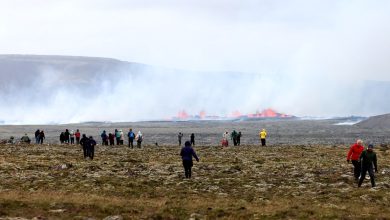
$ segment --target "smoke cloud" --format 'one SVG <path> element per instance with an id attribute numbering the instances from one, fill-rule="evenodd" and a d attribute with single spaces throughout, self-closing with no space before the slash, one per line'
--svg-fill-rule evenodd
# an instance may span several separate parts
<path id="1" fill-rule="evenodd" d="M 125 121 L 165 119 L 184 109 L 190 114 L 196 114 L 202 110 L 211 115 L 227 115 L 237 110 L 243 113 L 249 113 L 269 107 L 281 112 L 301 116 L 316 116 L 321 117 L 355 115 L 366 116 L 390 112 L 390 104 L 385 101 L 389 96 L 390 64 L 387 60 L 390 55 L 390 2 L 384 0 L 374 1 L 359 0 L 353 2 L 336 0 L 316 2 L 307 0 L 281 1 L 221 1 L 185 1 L 171 0 L 162 2 L 153 0 L 111 1 L 72 0 L 64 2 L 50 2 L 38 0 L 33 3 L 18 0 L 8 1 L 4 0 L 0 9 L 0 52 L 6 54 L 53 54 L 100 57 L 108 57 L 151 65 L 134 69 L 126 65 L 113 69 L 101 67 L 86 71 L 71 72 L 68 66 L 43 66 L 32 74 L 28 67 L 16 75 L 0 68 L 0 78 L 8 83 L 2 83 L 0 100 L 2 104 L 0 120 L 11 123 L 62 123 L 86 121 Z"/>
<path id="2" fill-rule="evenodd" d="M 3 84 L 0 101 L 2 105 L 0 112 L 2 123 L 16 124 L 74 123 L 92 121 L 110 121 L 114 122 L 170 119 L 183 109 L 193 116 L 204 110 L 208 115 L 229 116 L 232 112 L 237 111 L 246 114 L 267 108 L 272 108 L 284 113 L 300 116 L 330 116 L 365 115 L 389 110 L 389 106 L 386 102 L 382 102 L 383 95 L 389 94 L 390 84 L 385 82 L 367 82 L 362 84 L 342 83 L 324 79 L 320 84 L 317 78 L 309 79 L 313 84 L 304 83 L 294 78 L 289 78 L 284 75 L 275 75 L 271 77 L 256 73 L 222 72 L 197 72 L 162 68 L 136 64 L 128 64 L 118 68 L 109 68 L 104 71 L 87 73 L 90 68 L 84 67 L 86 72 L 82 74 L 71 68 L 69 64 L 59 70 L 52 67 L 41 67 L 35 72 L 27 77 L 23 74 L 8 80 L 7 85 Z M 366 103 L 363 98 L 374 100 Z M 376 89 L 366 89 L 374 85 Z M 383 94 L 378 97 L 377 92 Z M 332 99 L 337 96 L 337 100 Z"/>

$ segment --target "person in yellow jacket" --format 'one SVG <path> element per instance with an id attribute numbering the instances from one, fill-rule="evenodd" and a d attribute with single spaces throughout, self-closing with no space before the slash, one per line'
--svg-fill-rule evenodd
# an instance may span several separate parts
<path id="1" fill-rule="evenodd" d="M 267 134 L 265 129 L 261 129 L 263 130 L 259 133 L 259 138 L 260 136 L 262 146 L 266 146 L 266 138 Z"/>

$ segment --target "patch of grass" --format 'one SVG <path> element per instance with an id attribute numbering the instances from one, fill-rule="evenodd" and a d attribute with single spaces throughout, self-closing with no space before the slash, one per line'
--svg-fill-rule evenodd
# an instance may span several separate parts
<path id="1" fill-rule="evenodd" d="M 49 219 L 81 219 L 88 217 L 101 219 L 110 215 L 121 215 L 126 219 L 189 219 L 191 216 L 196 219 L 321 219 L 348 218 L 352 219 L 369 217 L 382 218 L 390 215 L 387 204 L 390 198 L 386 185 L 390 180 L 390 175 L 377 173 L 377 189 L 371 191 L 367 180 L 361 188 L 356 188 L 351 171 L 352 166 L 344 161 L 347 148 L 337 148 L 330 146 L 286 146 L 263 149 L 249 146 L 245 147 L 224 149 L 212 147 L 197 147 L 197 152 L 202 155 L 201 162 L 194 162 L 192 179 L 184 179 L 184 174 L 177 148 L 149 148 L 131 151 L 121 148 L 96 150 L 96 159 L 92 161 L 83 160 L 78 149 L 52 145 L 47 153 L 35 145 L 28 149 L 10 150 L 11 145 L 0 146 L 0 217 L 15 216 L 30 218 L 38 216 Z M 381 169 L 388 170 L 389 157 L 380 155 L 379 162 Z M 70 168 L 62 168 L 62 164 L 73 164 Z"/>

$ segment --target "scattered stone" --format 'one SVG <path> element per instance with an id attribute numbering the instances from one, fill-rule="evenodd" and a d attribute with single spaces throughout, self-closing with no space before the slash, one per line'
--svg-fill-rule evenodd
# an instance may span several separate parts
<path id="1" fill-rule="evenodd" d="M 192 220 L 199 220 L 204 219 L 204 216 L 200 214 L 196 213 L 193 213 L 191 214 L 189 219 Z"/>
<path id="2" fill-rule="evenodd" d="M 120 215 L 116 215 L 114 216 L 108 216 L 103 219 L 104 220 L 123 220 L 123 217 Z"/>
<path id="3" fill-rule="evenodd" d="M 54 210 L 49 210 L 49 212 L 54 213 L 62 213 L 66 211 L 65 209 L 56 209 Z"/>

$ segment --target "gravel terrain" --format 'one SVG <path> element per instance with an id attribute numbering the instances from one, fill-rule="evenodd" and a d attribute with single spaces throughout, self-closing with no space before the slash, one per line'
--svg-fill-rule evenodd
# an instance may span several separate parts
<path id="1" fill-rule="evenodd" d="M 376 127 L 372 125 L 368 128 L 354 125 L 334 125 L 341 122 L 340 120 L 261 120 L 257 121 L 203 121 L 181 122 L 148 122 L 126 123 L 87 123 L 81 124 L 59 125 L 27 126 L 0 126 L 0 139 L 6 139 L 12 136 L 19 138 L 26 132 L 32 138 L 36 129 L 44 129 L 47 137 L 46 143 L 59 143 L 59 134 L 66 129 L 74 130 L 79 129 L 83 133 L 94 136 L 96 140 L 100 140 L 100 135 L 103 130 L 114 133 L 114 129 L 122 129 L 126 135 L 130 127 L 136 132 L 141 131 L 144 136 L 145 145 L 155 145 L 156 141 L 161 146 L 175 146 L 177 143 L 177 134 L 180 132 L 184 133 L 183 140 L 188 139 L 190 134 L 194 132 L 196 139 L 196 145 L 203 146 L 219 145 L 223 132 L 226 130 L 230 132 L 234 129 L 243 133 L 241 143 L 244 145 L 254 145 L 259 144 L 259 139 L 258 134 L 261 128 L 267 128 L 268 137 L 267 139 L 268 145 L 293 145 L 303 144 L 307 145 L 314 144 L 343 145 L 348 145 L 360 138 L 367 142 L 375 144 L 390 143 L 390 128 Z"/>

